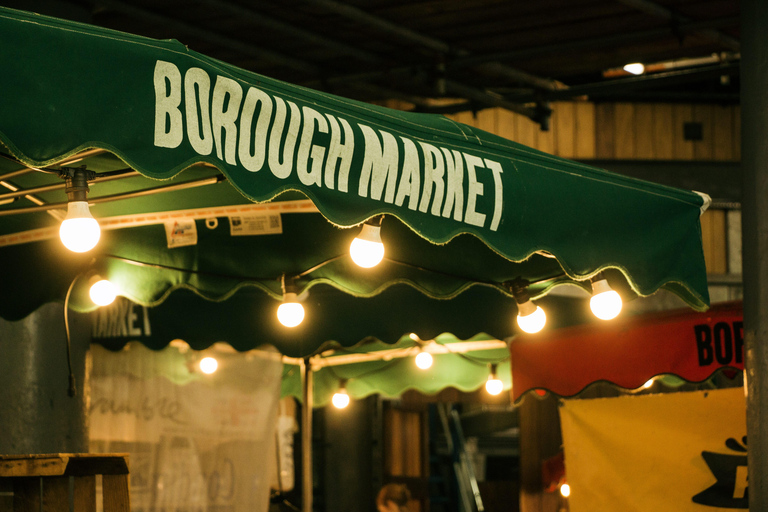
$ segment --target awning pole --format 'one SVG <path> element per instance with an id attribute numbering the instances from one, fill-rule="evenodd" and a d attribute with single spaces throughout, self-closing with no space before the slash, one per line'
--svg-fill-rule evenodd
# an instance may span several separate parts
<path id="1" fill-rule="evenodd" d="M 313 398 L 313 375 L 310 358 L 305 358 L 301 364 L 302 388 L 303 400 L 301 433 L 302 431 L 302 512 L 312 512 L 313 502 L 313 478 L 312 455 L 312 420 Z"/>

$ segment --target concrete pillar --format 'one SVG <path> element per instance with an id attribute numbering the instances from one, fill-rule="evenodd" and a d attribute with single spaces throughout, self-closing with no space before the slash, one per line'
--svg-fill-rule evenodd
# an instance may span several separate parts
<path id="1" fill-rule="evenodd" d="M 72 360 L 77 390 L 75 397 L 68 396 L 69 378 L 63 310 L 63 304 L 46 304 L 23 320 L 11 322 L 0 319 L 0 387 L 2 395 L 0 402 L 0 454 L 64 453 L 80 453 L 88 451 L 86 383 L 86 359 L 90 336 L 88 317 L 71 313 L 70 320 L 72 347 Z"/>
<path id="2" fill-rule="evenodd" d="M 768 510 L 768 431 L 765 427 L 768 423 L 768 142 L 768 41 L 765 37 L 765 28 L 768 24 L 768 3 L 763 0 L 742 0 L 741 5 L 741 33 L 742 37 L 741 84 L 743 196 L 742 209 L 745 359 L 747 372 L 747 420 L 749 475 L 749 510 L 755 512 Z"/>

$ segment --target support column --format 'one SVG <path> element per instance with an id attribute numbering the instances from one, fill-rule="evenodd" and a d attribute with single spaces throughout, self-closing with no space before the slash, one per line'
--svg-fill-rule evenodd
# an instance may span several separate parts
<path id="1" fill-rule="evenodd" d="M 312 434 L 313 388 L 313 374 L 310 358 L 305 358 L 301 366 L 302 378 L 302 389 L 303 399 L 301 432 L 302 442 L 302 512 L 312 512 L 313 506 L 313 474 L 312 451 Z"/>
<path id="2" fill-rule="evenodd" d="M 87 416 L 85 394 L 86 356 L 90 338 L 89 323 L 84 315 L 70 314 L 72 349 L 72 362 L 78 391 L 74 397 L 68 396 L 69 376 L 67 362 L 65 329 L 62 304 L 46 304 L 23 320 L 11 322 L 0 319 L 0 389 L 4 390 L 0 406 L 0 454 L 83 453 L 88 452 Z"/>
<path id="3" fill-rule="evenodd" d="M 749 510 L 755 512 L 768 510 L 768 431 L 765 427 L 768 423 L 768 142 L 768 42 L 765 38 L 765 28 L 768 24 L 768 2 L 761 0 L 742 0 L 741 5 L 741 33 L 742 37 L 741 88 L 743 195 L 742 214 L 745 358 L 747 374 L 747 416 L 749 479 Z"/>

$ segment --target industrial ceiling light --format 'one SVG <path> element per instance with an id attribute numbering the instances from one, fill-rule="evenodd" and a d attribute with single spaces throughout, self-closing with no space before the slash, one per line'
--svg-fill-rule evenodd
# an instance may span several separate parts
<path id="1" fill-rule="evenodd" d="M 542 308 L 536 305 L 530 300 L 527 288 L 527 282 L 523 280 L 516 280 L 511 283 L 511 287 L 513 295 L 518 305 L 517 324 L 525 332 L 531 334 L 536 333 L 542 330 L 546 323 L 546 315 Z"/>
<path id="2" fill-rule="evenodd" d="M 497 364 L 491 364 L 491 370 L 485 385 L 486 391 L 490 394 L 495 396 L 500 394 L 503 389 L 503 382 L 498 378 L 497 373 Z"/>
<path id="3" fill-rule="evenodd" d="M 630 63 L 623 66 L 624 71 L 634 75 L 640 75 L 644 73 L 645 69 L 644 64 L 640 63 Z"/>
<path id="4" fill-rule="evenodd" d="M 303 321 L 305 314 L 304 307 L 300 304 L 293 279 L 283 276 L 283 300 L 277 310 L 277 317 L 280 323 L 285 326 L 290 328 L 298 326 Z"/>
<path id="5" fill-rule="evenodd" d="M 111 304 L 115 299 L 117 295 L 117 289 L 114 284 L 109 281 L 110 280 L 103 279 L 99 276 L 94 276 L 91 280 L 91 285 L 89 291 L 89 295 L 93 303 L 99 306 L 106 306 Z"/>
<path id="6" fill-rule="evenodd" d="M 66 191 L 68 198 L 67 214 L 60 227 L 59 233 L 62 243 L 71 251 L 80 253 L 89 251 L 95 247 L 100 237 L 100 228 L 98 222 L 90 213 L 87 201 L 88 180 L 94 178 L 95 174 L 83 168 L 65 168 L 60 171 L 60 176 L 66 179 Z"/>
<path id="7" fill-rule="evenodd" d="M 618 293 L 611 288 L 601 272 L 592 281 L 592 286 L 593 294 L 590 300 L 590 309 L 597 318 L 604 320 L 610 320 L 616 317 L 621 312 L 623 303 L 621 298 Z"/>
<path id="8" fill-rule="evenodd" d="M 338 391 L 332 396 L 332 403 L 336 408 L 341 409 L 346 408 L 350 402 L 350 398 L 347 392 L 346 387 L 346 380 L 343 380 Z"/>
<path id="9" fill-rule="evenodd" d="M 382 261 L 385 251 L 380 234 L 381 223 L 383 216 L 379 216 L 369 220 L 364 224 L 359 234 L 352 242 L 350 246 L 350 255 L 353 261 L 359 266 L 365 268 L 371 268 L 377 265 Z"/>

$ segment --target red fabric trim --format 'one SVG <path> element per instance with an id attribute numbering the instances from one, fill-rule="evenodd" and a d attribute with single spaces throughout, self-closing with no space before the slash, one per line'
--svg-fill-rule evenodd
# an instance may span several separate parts
<path id="1" fill-rule="evenodd" d="M 624 317 L 610 322 L 581 325 L 533 335 L 518 336 L 510 345 L 512 368 L 512 393 L 515 401 L 529 389 L 544 388 L 562 396 L 574 396 L 592 382 L 605 380 L 625 388 L 635 389 L 654 376 L 662 374 L 673 374 L 692 382 L 699 382 L 707 379 L 716 370 L 725 366 L 743 370 L 743 315 L 741 301 L 716 305 L 706 312 L 697 313 L 687 309 Z"/>

